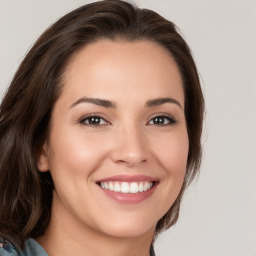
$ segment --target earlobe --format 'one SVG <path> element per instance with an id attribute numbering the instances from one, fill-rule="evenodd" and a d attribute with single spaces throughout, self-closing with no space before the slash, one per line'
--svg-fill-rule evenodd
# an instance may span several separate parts
<path id="1" fill-rule="evenodd" d="M 49 170 L 50 169 L 49 166 L 49 159 L 48 148 L 46 144 L 45 143 L 41 151 L 38 156 L 37 165 L 38 170 L 41 172 L 45 172 Z"/>

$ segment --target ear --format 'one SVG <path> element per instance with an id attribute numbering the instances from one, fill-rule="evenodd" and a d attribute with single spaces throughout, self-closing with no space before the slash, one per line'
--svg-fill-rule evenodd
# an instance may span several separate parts
<path id="1" fill-rule="evenodd" d="M 49 163 L 49 158 L 48 147 L 45 142 L 42 148 L 40 154 L 39 152 L 37 163 L 37 167 L 40 172 L 44 172 L 49 171 L 50 168 Z"/>

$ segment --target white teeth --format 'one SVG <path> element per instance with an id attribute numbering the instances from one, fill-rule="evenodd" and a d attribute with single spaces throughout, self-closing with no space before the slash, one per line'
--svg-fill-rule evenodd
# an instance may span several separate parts
<path id="1" fill-rule="evenodd" d="M 122 182 L 121 185 L 121 192 L 124 193 L 129 193 L 129 184 L 126 182 Z"/>
<path id="2" fill-rule="evenodd" d="M 138 188 L 139 190 L 138 186 L 139 185 L 135 182 L 132 182 L 130 186 L 130 193 L 138 193 Z"/>
<path id="3" fill-rule="evenodd" d="M 114 190 L 114 186 L 110 181 L 109 186 L 109 190 L 112 191 Z"/>
<path id="4" fill-rule="evenodd" d="M 138 189 L 139 192 L 143 192 L 144 190 L 143 184 L 144 183 L 140 182 Z"/>
<path id="5" fill-rule="evenodd" d="M 103 189 L 106 189 L 112 191 L 124 193 L 137 193 L 144 192 L 152 188 L 153 184 L 153 182 L 143 181 L 145 182 L 130 182 L 132 183 L 124 182 L 115 182 L 111 181 L 113 182 L 101 182 L 100 185 Z"/>
<path id="6" fill-rule="evenodd" d="M 121 190 L 121 188 L 118 182 L 115 182 L 114 185 L 114 191 L 116 192 L 120 192 Z"/>

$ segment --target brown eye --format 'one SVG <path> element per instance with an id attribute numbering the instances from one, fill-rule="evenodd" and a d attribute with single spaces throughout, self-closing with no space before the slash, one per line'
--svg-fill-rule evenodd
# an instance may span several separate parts
<path id="1" fill-rule="evenodd" d="M 105 125 L 109 124 L 105 119 L 99 116 L 88 116 L 90 117 L 86 117 L 81 120 L 80 123 L 85 125 L 92 126 L 98 126 Z"/>
<path id="2" fill-rule="evenodd" d="M 174 124 L 176 123 L 175 119 L 169 116 L 162 115 L 160 116 L 156 116 L 149 121 L 148 124 L 151 125 L 157 125 L 162 126 Z"/>

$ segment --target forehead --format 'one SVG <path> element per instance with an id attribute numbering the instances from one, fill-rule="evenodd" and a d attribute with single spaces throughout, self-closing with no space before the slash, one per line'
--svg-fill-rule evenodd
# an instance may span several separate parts
<path id="1" fill-rule="evenodd" d="M 64 74 L 64 85 L 63 92 L 70 96 L 75 94 L 77 90 L 76 98 L 80 94 L 87 94 L 82 96 L 113 97 L 114 92 L 118 94 L 118 90 L 122 90 L 125 94 L 123 96 L 129 96 L 129 94 L 144 95 L 150 97 L 162 97 L 166 94 L 175 93 L 183 105 L 184 100 L 181 76 L 177 65 L 174 59 L 166 49 L 156 43 L 148 41 L 137 41 L 133 42 L 103 40 L 87 45 L 74 55 L 70 61 Z"/>

